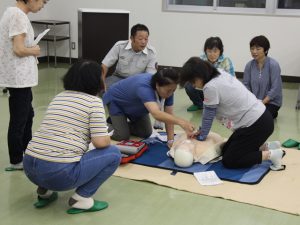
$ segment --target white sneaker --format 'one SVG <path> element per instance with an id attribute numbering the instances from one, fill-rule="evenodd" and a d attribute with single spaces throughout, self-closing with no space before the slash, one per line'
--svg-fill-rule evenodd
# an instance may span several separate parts
<path id="1" fill-rule="evenodd" d="M 108 126 L 108 135 L 111 136 L 113 135 L 114 131 L 112 124 L 107 124 Z"/>
<path id="2" fill-rule="evenodd" d="M 285 165 L 284 164 L 283 166 L 281 161 L 283 157 L 285 154 L 285 152 L 281 149 L 272 149 L 274 150 L 270 150 L 270 159 L 272 163 L 272 165 L 270 165 L 270 169 L 274 171 L 282 170 L 285 169 Z"/>
<path id="3" fill-rule="evenodd" d="M 114 132 L 114 130 L 112 130 L 107 134 L 110 136 L 112 136 Z"/>

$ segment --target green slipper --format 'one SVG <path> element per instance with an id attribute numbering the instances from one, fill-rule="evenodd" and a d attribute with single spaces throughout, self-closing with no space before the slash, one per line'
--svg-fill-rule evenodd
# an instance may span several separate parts
<path id="1" fill-rule="evenodd" d="M 283 143 L 282 144 L 283 147 L 289 148 L 298 147 L 300 143 L 292 139 L 289 139 Z"/>
<path id="2" fill-rule="evenodd" d="M 107 202 L 94 200 L 94 204 L 91 208 L 87 209 L 71 208 L 67 210 L 67 213 L 70 214 L 77 214 L 85 212 L 94 212 L 102 210 L 108 207 L 108 203 Z"/>
<path id="3" fill-rule="evenodd" d="M 300 144 L 299 142 L 298 149 L 299 151 L 300 149 Z"/>
<path id="4" fill-rule="evenodd" d="M 23 168 L 18 168 L 10 166 L 8 167 L 7 168 L 6 166 L 5 171 L 23 171 Z"/>
<path id="5" fill-rule="evenodd" d="M 196 111 L 202 109 L 202 107 L 196 105 L 192 105 L 188 107 L 187 110 L 189 112 Z"/>
<path id="6" fill-rule="evenodd" d="M 34 206 L 37 208 L 42 208 L 48 205 L 52 202 L 53 202 L 58 198 L 58 194 L 57 192 L 53 192 L 49 198 L 40 198 L 42 197 L 38 196 L 38 201 L 34 203 Z"/>

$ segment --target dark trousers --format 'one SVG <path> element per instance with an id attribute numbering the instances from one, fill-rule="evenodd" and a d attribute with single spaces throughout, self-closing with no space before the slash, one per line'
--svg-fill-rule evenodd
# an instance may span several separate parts
<path id="1" fill-rule="evenodd" d="M 267 104 L 265 105 L 267 109 L 271 114 L 273 118 L 273 119 L 277 118 L 279 109 L 280 109 L 280 107 L 276 105 L 271 104 Z"/>
<path id="2" fill-rule="evenodd" d="M 195 89 L 192 85 L 193 84 L 187 83 L 185 86 L 185 90 L 190 99 L 193 103 L 193 104 L 199 106 L 197 107 L 203 108 L 203 105 L 204 95 L 202 90 Z"/>
<path id="3" fill-rule="evenodd" d="M 256 164 L 260 164 L 262 161 L 262 154 L 259 150 L 260 146 L 265 143 L 265 142 L 272 133 L 274 129 L 274 124 L 273 119 L 271 115 L 268 110 L 265 110 L 261 117 L 253 124 L 249 127 L 239 129 L 233 132 L 233 133 L 225 144 L 222 150 L 222 154 L 223 156 L 222 161 L 224 166 L 228 168 L 241 168 L 250 167 Z"/>
<path id="4" fill-rule="evenodd" d="M 32 93 L 31 88 L 8 88 L 9 94 L 9 106 L 10 118 L 7 137 L 9 154 L 11 164 L 16 164 L 22 162 L 23 158 L 23 154 L 25 151 L 28 144 L 32 137 L 32 125 L 33 121 L 34 113 L 32 105 Z"/>
<path id="5" fill-rule="evenodd" d="M 133 135 L 142 138 L 147 138 L 152 134 L 152 130 L 151 121 L 149 115 L 150 114 L 148 114 L 141 117 L 128 121 L 127 117 L 123 115 L 117 116 L 110 116 L 114 132 L 112 136 L 112 139 L 118 141 L 125 140 L 129 140 L 130 136 Z"/>

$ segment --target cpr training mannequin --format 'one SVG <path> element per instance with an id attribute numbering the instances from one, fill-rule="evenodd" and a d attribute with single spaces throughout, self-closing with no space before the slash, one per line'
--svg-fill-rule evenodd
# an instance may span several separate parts
<path id="1" fill-rule="evenodd" d="M 175 164 L 180 167 L 189 167 L 195 162 L 200 162 L 201 164 L 205 164 L 210 161 L 220 156 L 221 154 L 221 146 L 225 141 L 223 137 L 216 133 L 210 132 L 205 141 L 199 141 L 196 139 L 188 139 L 185 133 L 178 134 L 176 139 L 172 147 L 168 153 L 174 160 Z"/>

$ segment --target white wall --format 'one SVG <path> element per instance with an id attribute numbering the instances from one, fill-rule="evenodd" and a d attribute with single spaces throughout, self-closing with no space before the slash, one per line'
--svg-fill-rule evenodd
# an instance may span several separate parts
<path id="1" fill-rule="evenodd" d="M 6 8 L 10 6 L 14 6 L 16 5 L 16 1 L 14 0 L 1 0 L 0 3 L 0 13 L 1 17 Z M 44 9 L 37 14 L 36 15 L 32 14 L 30 14 L 30 18 L 32 19 L 47 18 L 50 16 L 47 14 L 51 12 L 49 11 L 46 6 Z M 56 1 L 52 0 L 52 3 L 51 2 L 51 0 L 49 3 L 47 3 L 47 7 L 48 6 L 48 5 L 50 3 L 50 5 L 55 2 Z M 45 9 L 46 8 L 46 11 Z"/>
<path id="2" fill-rule="evenodd" d="M 257 35 L 263 34 L 267 36 L 271 43 L 271 48 L 268 55 L 278 60 L 281 66 L 283 75 L 296 76 L 300 77 L 300 31 L 299 27 L 300 21 L 300 17 L 280 17 L 241 15 L 204 14 L 194 13 L 162 12 L 162 0 L 72 0 L 60 0 L 58 1 L 50 0 L 43 11 L 38 13 L 34 18 L 65 20 L 71 21 L 72 25 L 72 41 L 75 41 L 77 46 L 78 27 L 77 26 L 77 8 L 123 9 L 130 11 L 130 26 L 139 23 L 144 23 L 150 28 L 150 42 L 158 50 L 158 60 L 160 65 L 181 66 L 190 56 L 199 55 L 202 50 L 204 42 L 209 36 L 219 36 L 223 41 L 225 48 L 225 54 L 231 58 L 238 72 L 242 72 L 246 63 L 251 59 L 249 48 L 249 42 L 251 38 Z M 60 44 L 58 55 L 68 57 L 67 42 Z M 0 11 L 2 13 L 2 5 L 6 6 L 16 1 L 1 0 Z M 77 49 L 72 51 L 72 57 L 78 57 Z M 102 34 L 105 35 L 105 29 Z"/>

